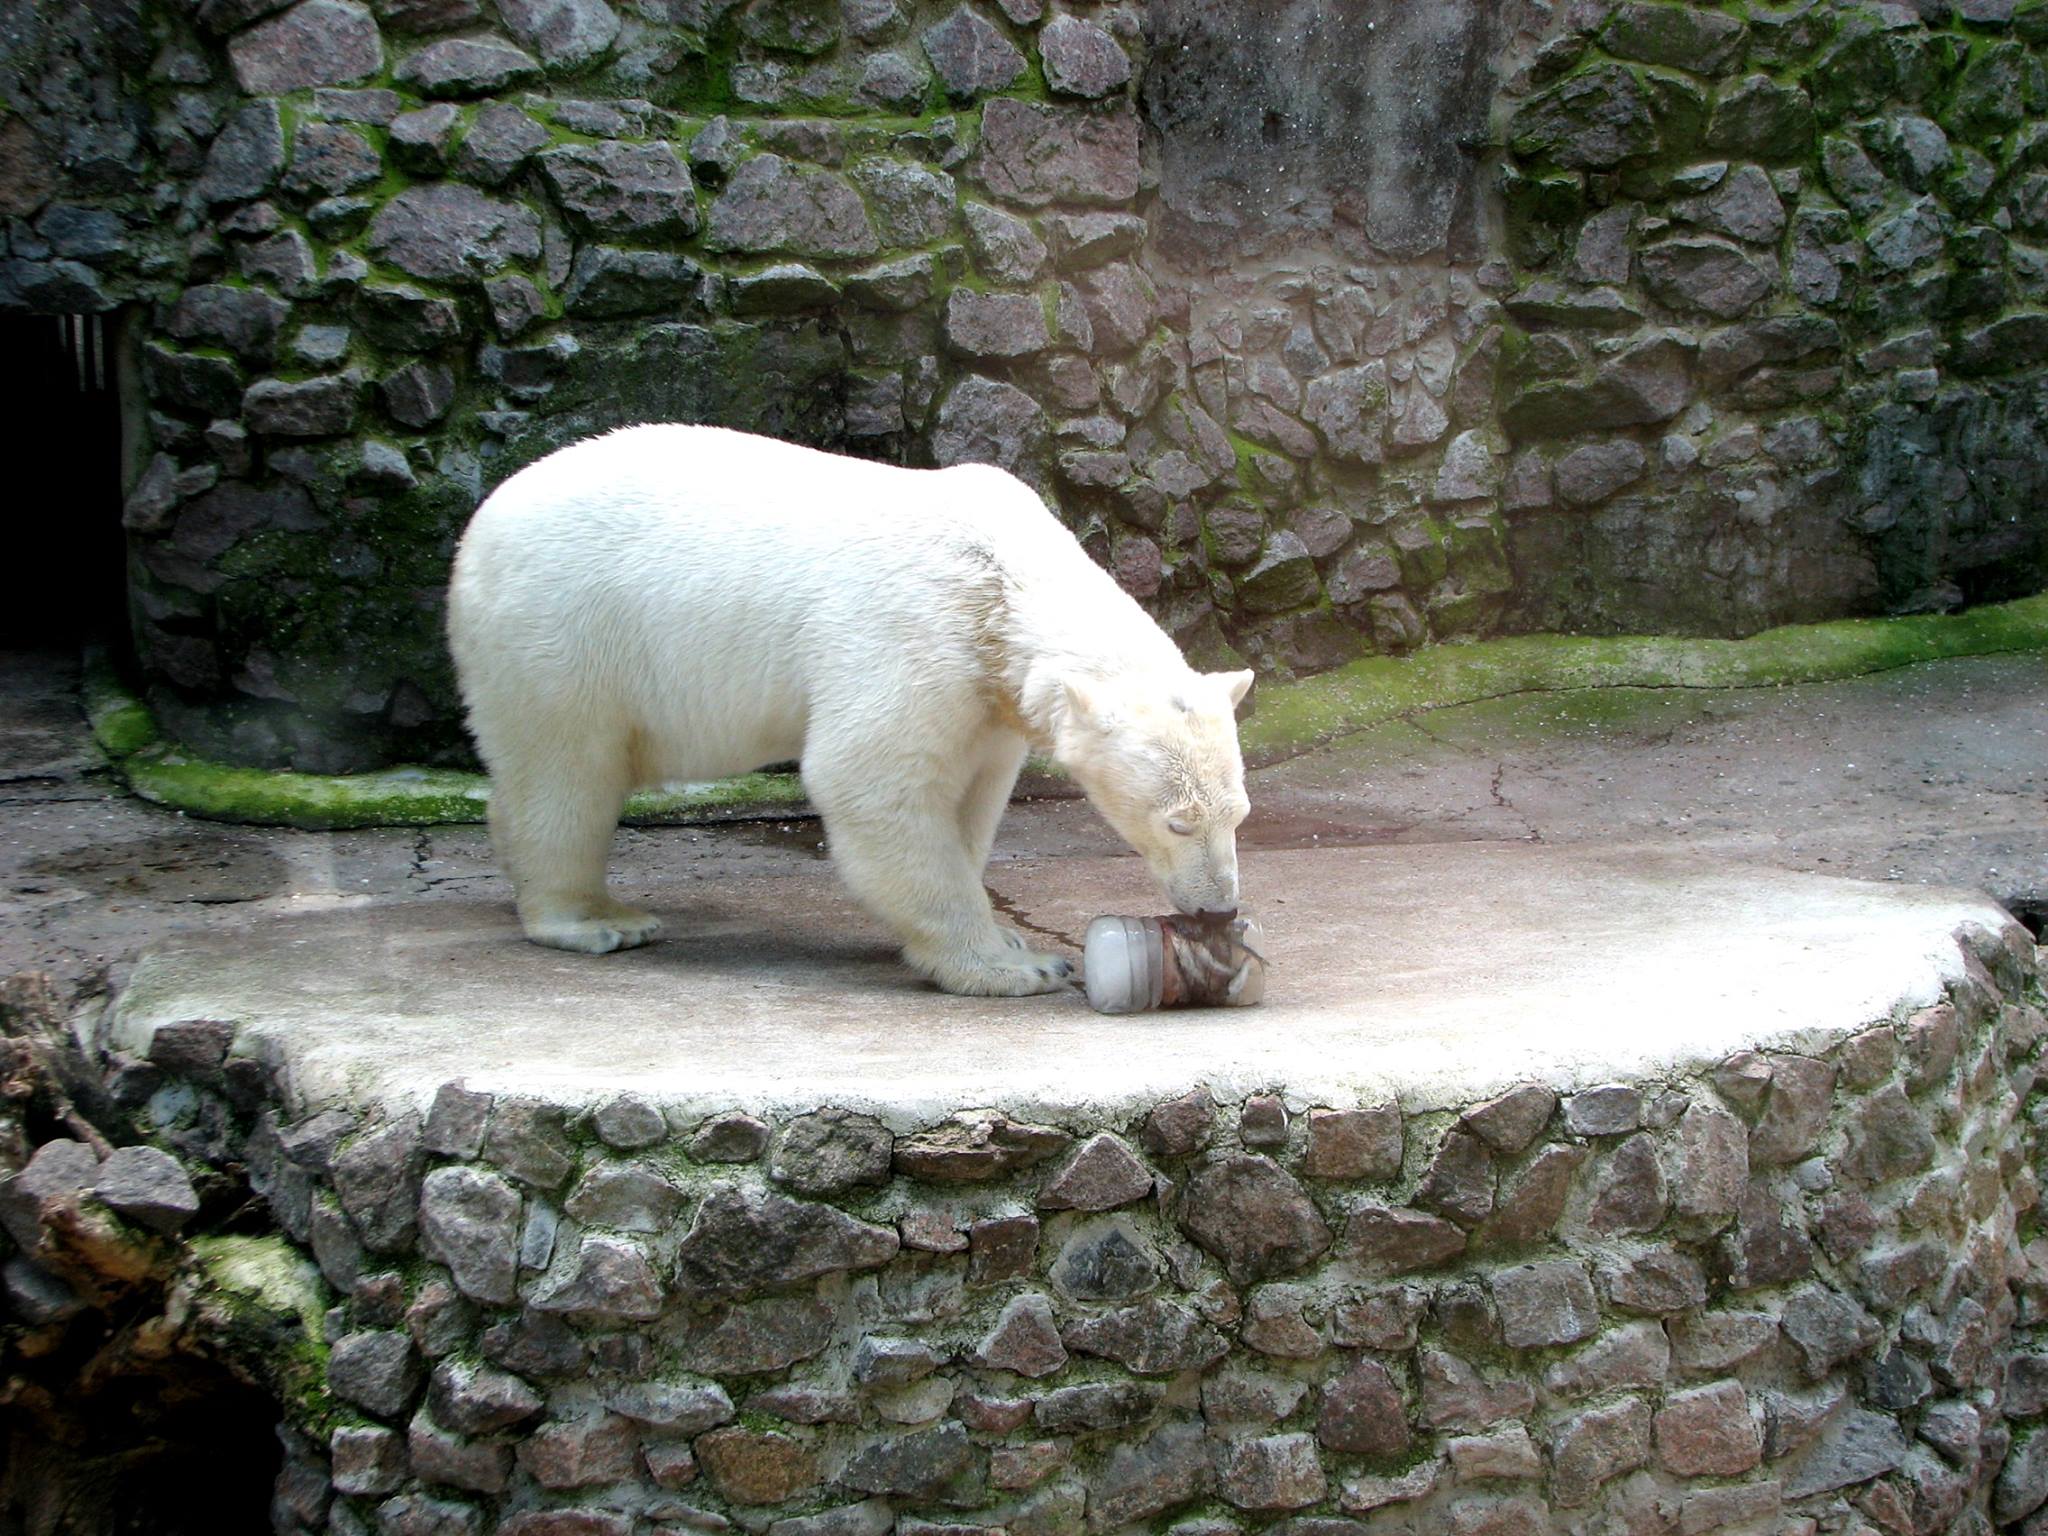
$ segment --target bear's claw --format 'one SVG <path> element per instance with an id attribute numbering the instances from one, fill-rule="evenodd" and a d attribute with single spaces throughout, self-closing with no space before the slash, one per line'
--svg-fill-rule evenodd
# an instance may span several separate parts
<path id="1" fill-rule="evenodd" d="M 960 995 L 997 996 L 1024 996 L 1060 991 L 1071 984 L 1075 965 L 1065 957 L 1031 950 L 1015 942 L 1000 955 L 974 954 L 925 963 L 912 962 L 943 990 Z"/>

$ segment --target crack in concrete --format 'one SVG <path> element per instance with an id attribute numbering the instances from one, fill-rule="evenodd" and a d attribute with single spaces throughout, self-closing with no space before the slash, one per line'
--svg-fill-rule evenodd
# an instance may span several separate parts
<path id="1" fill-rule="evenodd" d="M 1492 805 L 1517 819 L 1525 829 L 1524 841 L 1540 844 L 1544 842 L 1540 827 L 1505 796 L 1503 786 L 1508 765 L 1506 759 L 1494 758 L 1488 789 Z M 1425 738 L 1452 753 L 1476 762 L 1486 760 L 1488 755 L 1468 745 L 1445 737 L 1431 730 L 1418 716 L 1428 711 L 1408 711 L 1395 718 Z M 1453 822 L 1465 819 L 1469 811 L 1449 819 Z"/>
<path id="2" fill-rule="evenodd" d="M 1528 832 L 1525 840 L 1539 844 L 1544 841 L 1539 828 L 1504 795 L 1502 787 L 1507 767 L 1506 760 L 1497 760 L 1489 785 L 1489 791 L 1496 806 L 1506 811 L 1521 821 Z"/>

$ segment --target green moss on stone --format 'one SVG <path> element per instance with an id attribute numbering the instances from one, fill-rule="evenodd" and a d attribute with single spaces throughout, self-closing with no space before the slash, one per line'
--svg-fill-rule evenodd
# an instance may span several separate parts
<path id="1" fill-rule="evenodd" d="M 281 1396 L 287 1419 L 302 1430 L 321 1434 L 342 1412 L 327 1391 L 324 1316 L 329 1300 L 318 1269 L 280 1236 L 207 1235 L 192 1239 L 191 1250 L 210 1324 L 221 1333 L 223 1346 Z"/>
<path id="2" fill-rule="evenodd" d="M 2048 594 L 1959 613 L 1788 626 L 1738 640 L 1656 637 L 1521 636 L 1431 647 L 1404 657 L 1372 656 L 1302 681 L 1266 684 L 1241 734 L 1248 762 L 1273 762 L 1408 713 L 1539 691 L 1757 687 L 1836 680 L 1939 659 L 2013 652 L 2048 652 Z M 154 802 L 209 819 L 323 829 L 482 821 L 488 788 L 482 775 L 417 767 L 330 776 L 246 768 L 199 759 L 159 741 L 147 711 L 103 669 L 88 684 L 87 708 L 103 748 L 118 760 L 134 792 Z M 801 782 L 791 773 L 755 773 L 724 781 L 673 787 L 633 796 L 624 810 L 629 822 L 663 824 L 802 803 Z M 1585 711 L 1599 712 L 1601 700 L 1582 699 Z"/>
<path id="3" fill-rule="evenodd" d="M 96 649 L 86 654 L 82 684 L 82 706 L 96 742 L 106 755 L 118 762 L 155 743 L 159 734 L 154 720 L 145 705 L 122 685 L 106 652 Z"/>
<path id="4" fill-rule="evenodd" d="M 443 770 L 403 767 L 356 775 L 318 775 L 248 768 L 190 757 L 170 747 L 140 751 L 123 765 L 131 788 L 145 799 L 209 819 L 259 824 L 278 823 L 312 829 L 480 821 L 486 804 L 486 781 L 479 775 Z"/>
<path id="5" fill-rule="evenodd" d="M 1943 658 L 2048 649 L 2048 594 L 1957 614 L 1846 621 L 1774 629 L 1740 640 L 1650 637 L 1517 636 L 1477 644 L 1435 646 L 1403 658 L 1374 656 L 1304 681 L 1261 688 L 1257 712 L 1241 732 L 1249 761 L 1273 761 L 1406 712 L 1530 691 L 1638 687 L 1748 687 L 1835 680 Z"/>

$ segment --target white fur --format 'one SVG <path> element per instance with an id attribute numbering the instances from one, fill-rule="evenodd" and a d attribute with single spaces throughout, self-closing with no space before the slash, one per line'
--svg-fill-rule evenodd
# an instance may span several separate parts
<path id="1" fill-rule="evenodd" d="M 991 466 L 911 470 L 845 458 L 723 429 L 667 424 L 627 429 L 559 451 L 509 478 L 478 509 L 456 553 L 448 628 L 474 735 L 492 777 L 491 828 L 530 939 L 593 954 L 647 942 L 658 922 L 605 894 L 605 866 L 623 797 L 636 786 L 724 776 L 796 758 L 842 879 L 901 939 L 908 962 L 949 991 L 1009 995 L 1057 989 L 1070 973 L 1066 960 L 1032 951 L 995 924 L 980 875 L 1020 765 L 1034 744 L 1063 764 L 1186 912 L 1237 907 L 1234 829 L 1246 809 L 1233 711 L 1251 676 L 1194 674 L 1162 631 L 1085 553 L 1024 483 Z"/>

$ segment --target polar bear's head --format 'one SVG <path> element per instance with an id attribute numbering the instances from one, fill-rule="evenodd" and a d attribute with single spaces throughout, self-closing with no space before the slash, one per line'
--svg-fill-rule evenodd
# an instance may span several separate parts
<path id="1" fill-rule="evenodd" d="M 1173 675 L 1150 674 L 1063 680 L 1054 748 L 1057 761 L 1081 786 L 1103 817 L 1146 861 L 1174 908 L 1189 916 L 1235 914 L 1239 898 L 1234 832 L 1249 810 L 1234 712 L 1254 678 L 1250 671 L 1206 675 L 1188 671 Z"/>

